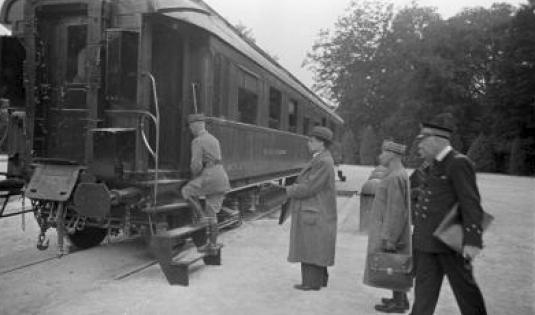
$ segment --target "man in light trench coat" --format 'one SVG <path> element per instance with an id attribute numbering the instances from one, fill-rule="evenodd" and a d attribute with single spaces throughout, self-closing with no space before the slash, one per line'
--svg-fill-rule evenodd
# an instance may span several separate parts
<path id="1" fill-rule="evenodd" d="M 379 252 L 393 252 L 401 254 L 411 254 L 411 244 L 409 202 L 409 178 L 401 160 L 407 146 L 390 141 L 384 141 L 379 159 L 380 164 L 387 168 L 383 177 L 376 190 L 371 212 L 367 254 Z M 382 284 L 378 285 L 369 276 L 369 263 L 368 258 L 365 265 L 364 283 L 369 286 L 385 288 L 393 290 L 393 299 L 383 299 L 381 304 L 375 306 L 376 310 L 389 313 L 402 313 L 409 309 L 409 304 L 406 293 L 412 286 L 412 281 L 400 286 L 386 286 Z"/>
<path id="2" fill-rule="evenodd" d="M 335 179 L 333 159 L 328 149 L 333 137 L 332 131 L 324 127 L 316 127 L 312 130 L 308 143 L 308 147 L 313 156 L 313 158 L 300 173 L 295 184 L 286 187 L 286 195 L 290 198 L 289 211 L 291 211 L 291 221 L 290 242 L 288 262 L 301 262 L 302 283 L 293 286 L 297 289 L 306 291 L 311 290 L 318 290 L 322 287 L 326 287 L 328 279 L 327 266 L 334 266 L 337 221 Z"/>

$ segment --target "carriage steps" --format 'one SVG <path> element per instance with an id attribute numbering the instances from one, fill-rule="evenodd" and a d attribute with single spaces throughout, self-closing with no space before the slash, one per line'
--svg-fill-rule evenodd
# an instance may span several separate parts
<path id="1" fill-rule="evenodd" d="M 205 244 L 207 240 L 206 230 L 209 225 L 205 223 L 198 223 L 177 228 L 159 233 L 155 235 L 151 238 L 150 245 L 151 250 L 156 257 L 164 274 L 171 285 L 176 285 L 189 286 L 189 266 L 194 263 L 202 259 L 205 265 L 221 265 L 221 251 L 222 245 L 218 243 L 217 248 L 209 252 L 197 252 L 191 249 L 183 251 L 175 258 L 175 248 L 176 240 L 184 240 L 191 238 L 197 248 Z"/>

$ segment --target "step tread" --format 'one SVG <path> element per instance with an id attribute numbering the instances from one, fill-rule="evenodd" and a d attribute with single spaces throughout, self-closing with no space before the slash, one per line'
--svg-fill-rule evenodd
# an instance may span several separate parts
<path id="1" fill-rule="evenodd" d="M 176 228 L 166 231 L 157 234 L 156 237 L 167 238 L 174 238 L 182 236 L 186 236 L 197 231 L 202 229 L 208 227 L 208 223 L 201 223 L 197 224 L 194 224 L 188 225 L 181 227 Z"/>
<path id="2" fill-rule="evenodd" d="M 202 259 L 208 255 L 205 253 L 200 253 L 195 250 L 197 249 L 193 250 L 192 250 L 184 255 L 180 255 L 174 258 L 173 259 L 171 263 L 172 265 L 181 266 L 188 266 Z"/>
<path id="3" fill-rule="evenodd" d="M 142 212 L 153 214 L 166 212 L 184 209 L 189 208 L 190 206 L 188 202 L 184 200 L 185 201 L 180 201 L 172 203 L 161 205 L 159 205 L 143 209 Z"/>
<path id="4" fill-rule="evenodd" d="M 188 250 L 181 253 L 175 257 L 173 259 L 171 263 L 172 265 L 183 266 L 188 266 L 206 257 L 212 256 L 213 254 L 214 253 L 202 252 L 198 252 L 196 248 L 192 248 Z M 222 244 L 217 244 L 216 248 L 216 252 L 220 250 L 223 246 Z"/>

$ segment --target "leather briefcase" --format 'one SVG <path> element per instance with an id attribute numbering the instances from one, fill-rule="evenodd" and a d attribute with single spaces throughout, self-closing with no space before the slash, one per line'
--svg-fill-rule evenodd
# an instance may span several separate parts
<path id="1" fill-rule="evenodd" d="M 463 227 L 457 203 L 456 203 L 444 218 L 433 234 L 437 238 L 444 243 L 449 247 L 457 252 L 462 254 L 463 240 Z M 481 226 L 484 232 L 489 227 L 494 218 L 493 216 L 483 211 L 483 218 Z"/>
<path id="2" fill-rule="evenodd" d="M 405 290 L 413 286 L 413 277 L 412 272 L 413 260 L 411 255 L 385 252 L 377 252 L 368 254 L 368 280 L 369 284 L 377 287 L 395 290 Z"/>

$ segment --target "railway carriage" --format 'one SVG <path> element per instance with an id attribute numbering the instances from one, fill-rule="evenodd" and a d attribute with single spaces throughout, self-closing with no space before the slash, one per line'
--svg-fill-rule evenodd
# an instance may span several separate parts
<path id="1" fill-rule="evenodd" d="M 314 125 L 328 125 L 339 138 L 343 122 L 325 103 L 258 47 L 245 39 L 225 20 L 201 0 L 5 0 L 1 12 L 1 22 L 11 27 L 12 36 L 0 38 L 0 70 L 3 111 L 7 124 L 8 171 L 2 189 L 9 194 L 15 194 L 23 189 L 41 228 L 37 247 L 47 248 L 45 232 L 50 226 L 58 231 L 60 243 L 57 249 L 62 253 L 62 239 L 65 234 L 76 246 L 84 248 L 98 245 L 108 233 L 148 231 L 152 236 L 190 224 L 195 219 L 179 195 L 179 188 L 189 179 L 190 137 L 185 120 L 188 114 L 201 111 L 209 116 L 207 127 L 222 143 L 224 166 L 230 177 L 232 189 L 225 201 L 226 206 L 239 208 L 244 195 L 254 194 L 264 182 L 294 178 L 309 158 L 305 136 Z"/>

